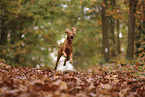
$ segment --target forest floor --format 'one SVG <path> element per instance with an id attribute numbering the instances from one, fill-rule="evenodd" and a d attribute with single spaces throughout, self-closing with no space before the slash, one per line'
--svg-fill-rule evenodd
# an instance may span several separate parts
<path id="1" fill-rule="evenodd" d="M 108 65 L 99 66 L 91 70 L 79 72 L 77 71 L 56 71 L 49 69 L 42 69 L 26 67 L 13 67 L 7 64 L 0 62 L 0 97 L 145 97 L 145 67 L 144 63 L 142 63 L 136 62 L 135 64 L 127 63 L 123 63 L 119 64 L 115 63 L 112 63 Z"/>

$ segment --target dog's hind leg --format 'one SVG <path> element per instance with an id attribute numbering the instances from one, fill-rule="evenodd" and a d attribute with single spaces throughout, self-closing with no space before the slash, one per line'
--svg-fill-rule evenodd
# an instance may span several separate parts
<path id="1" fill-rule="evenodd" d="M 62 55 L 62 53 L 58 53 L 58 55 L 55 67 L 54 69 L 56 70 L 58 65 L 59 60 Z"/>

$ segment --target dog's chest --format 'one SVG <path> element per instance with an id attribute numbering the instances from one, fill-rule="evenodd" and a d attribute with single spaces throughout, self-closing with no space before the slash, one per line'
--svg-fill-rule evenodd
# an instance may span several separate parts
<path id="1" fill-rule="evenodd" d="M 66 49 L 64 50 L 69 53 L 72 52 L 72 45 L 67 45 Z"/>
<path id="2" fill-rule="evenodd" d="M 68 45 L 66 49 L 71 50 L 72 48 L 72 46 L 70 44 L 69 47 Z"/>

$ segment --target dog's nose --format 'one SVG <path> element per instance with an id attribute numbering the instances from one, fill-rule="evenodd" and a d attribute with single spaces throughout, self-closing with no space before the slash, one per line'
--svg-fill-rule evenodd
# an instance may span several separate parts
<path id="1" fill-rule="evenodd" d="M 73 39 L 73 36 L 69 37 L 72 39 Z"/>

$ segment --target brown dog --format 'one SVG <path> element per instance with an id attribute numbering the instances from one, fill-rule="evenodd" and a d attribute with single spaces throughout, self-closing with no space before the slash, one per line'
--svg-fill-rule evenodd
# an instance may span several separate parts
<path id="1" fill-rule="evenodd" d="M 68 30 L 64 32 L 67 34 L 67 37 L 64 42 L 62 46 L 59 47 L 61 47 L 58 52 L 58 55 L 55 67 L 55 71 L 57 68 L 58 62 L 61 56 L 64 55 L 64 57 L 66 57 L 65 61 L 64 62 L 64 67 L 66 65 L 66 61 L 68 61 L 70 57 L 70 63 L 74 62 L 73 61 L 73 48 L 72 41 L 76 33 L 76 28 L 74 27 L 72 27 L 72 31 L 68 31 Z"/>

